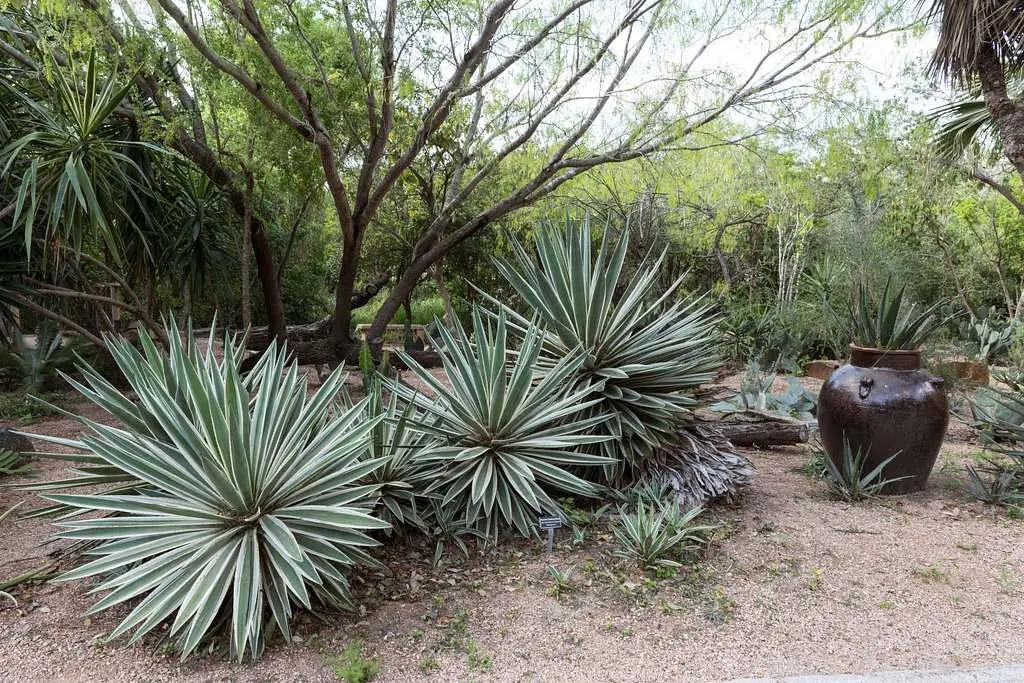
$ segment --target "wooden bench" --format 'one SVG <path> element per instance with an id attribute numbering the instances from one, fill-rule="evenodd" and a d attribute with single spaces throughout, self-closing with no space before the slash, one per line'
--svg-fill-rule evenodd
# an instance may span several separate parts
<path id="1" fill-rule="evenodd" d="M 383 338 L 385 348 L 400 348 L 404 345 L 405 339 L 406 325 L 402 324 L 390 324 L 385 327 Z M 412 333 L 412 337 L 420 339 L 423 343 L 425 349 L 430 349 L 430 339 L 426 332 L 427 326 L 418 324 L 408 326 Z M 356 326 L 357 335 L 364 341 L 369 341 L 366 336 L 370 329 L 371 325 L 367 324 L 360 324 Z"/>

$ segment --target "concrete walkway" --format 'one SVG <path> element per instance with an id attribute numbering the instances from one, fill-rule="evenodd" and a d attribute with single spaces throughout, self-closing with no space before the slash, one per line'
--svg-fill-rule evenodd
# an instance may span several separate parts
<path id="1" fill-rule="evenodd" d="M 861 674 L 823 675 L 806 675 L 787 677 L 770 677 L 737 679 L 729 683 L 1024 683 L 1024 664 L 979 668 L 967 668 L 912 671 L 892 671 Z"/>

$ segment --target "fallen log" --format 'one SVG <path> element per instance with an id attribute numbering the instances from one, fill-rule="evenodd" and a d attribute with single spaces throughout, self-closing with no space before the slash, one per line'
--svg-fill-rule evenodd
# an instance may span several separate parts
<path id="1" fill-rule="evenodd" d="M 736 446 L 764 447 L 801 444 L 808 442 L 810 429 L 806 422 L 762 411 L 750 410 L 724 414 L 706 410 L 698 410 L 695 417 L 702 422 L 711 424 Z"/>
<path id="2" fill-rule="evenodd" d="M 760 447 L 801 444 L 807 442 L 809 438 L 809 429 L 806 423 L 794 421 L 790 422 L 772 421 L 758 423 L 754 422 L 734 422 L 726 420 L 721 420 L 715 425 L 723 435 L 735 446 Z"/>

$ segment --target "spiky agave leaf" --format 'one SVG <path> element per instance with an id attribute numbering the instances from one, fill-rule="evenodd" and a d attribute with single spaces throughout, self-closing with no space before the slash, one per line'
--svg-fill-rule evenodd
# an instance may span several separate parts
<path id="1" fill-rule="evenodd" d="M 595 423 L 594 433 L 612 437 L 597 446 L 600 453 L 619 462 L 604 468 L 604 480 L 616 484 L 628 479 L 634 469 L 643 468 L 662 444 L 677 443 L 677 429 L 688 420 L 694 402 L 687 392 L 714 378 L 714 371 L 721 365 L 715 317 L 701 300 L 675 300 L 681 279 L 663 293 L 654 291 L 665 254 L 646 258 L 618 295 L 616 290 L 625 266 L 628 244 L 628 232 L 614 245 L 607 229 L 596 255 L 592 255 L 589 222 L 569 223 L 562 229 L 546 224 L 535 233 L 537 263 L 522 244 L 513 240 L 515 262 L 496 261 L 499 270 L 545 325 L 544 354 L 548 364 L 573 353 L 582 353 L 585 359 L 569 380 L 575 391 L 595 390 L 602 398 L 582 414 Z M 530 320 L 509 310 L 507 314 L 520 333 L 528 329 Z"/>
<path id="2" fill-rule="evenodd" d="M 397 529 L 408 526 L 427 531 L 427 523 L 424 518 L 428 501 L 422 492 L 427 489 L 437 473 L 438 467 L 421 461 L 420 457 L 428 439 L 419 425 L 425 418 L 412 402 L 402 406 L 396 393 L 392 392 L 385 398 L 379 379 L 368 383 L 364 381 L 364 387 L 368 389 L 365 402 L 368 418 L 379 420 L 371 433 L 370 447 L 363 458 L 378 460 L 383 464 L 368 477 L 368 481 L 380 485 L 378 515 Z"/>
<path id="3" fill-rule="evenodd" d="M 638 504 L 631 511 L 628 506 L 619 506 L 619 521 L 611 527 L 617 546 L 613 553 L 617 556 L 636 561 L 644 569 L 656 570 L 660 567 L 677 567 L 681 564 L 673 558 L 679 556 L 681 552 L 699 547 L 707 543 L 707 535 L 716 528 L 712 525 L 700 525 L 693 523 L 705 511 L 699 507 L 683 513 L 678 506 L 666 506 Z"/>
<path id="4" fill-rule="evenodd" d="M 399 351 L 400 359 L 435 393 L 432 398 L 394 379 L 385 382 L 403 401 L 416 405 L 426 416 L 420 427 L 434 439 L 424 450 L 422 461 L 442 468 L 426 492 L 442 495 L 441 507 L 453 506 L 462 511 L 467 525 L 493 538 L 501 528 L 511 528 L 523 535 L 535 534 L 533 520 L 537 514 L 561 514 L 560 507 L 549 495 L 549 490 L 594 497 L 600 489 L 568 471 L 567 467 L 607 465 L 608 458 L 579 452 L 582 447 L 605 441 L 609 436 L 588 433 L 603 416 L 577 417 L 594 403 L 591 387 L 565 392 L 566 380 L 584 360 L 579 353 L 570 353 L 551 367 L 540 381 L 536 381 L 535 368 L 541 352 L 542 332 L 534 326 L 528 329 L 516 354 L 508 348 L 509 335 L 504 313 L 491 322 L 483 319 L 478 309 L 473 311 L 473 339 L 456 320 L 451 331 L 438 323 L 437 347 L 452 387 L 445 385 L 408 355 Z"/>
<path id="5" fill-rule="evenodd" d="M 849 318 L 853 341 L 860 346 L 887 350 L 913 350 L 919 348 L 934 331 L 949 320 L 939 315 L 939 310 L 949 302 L 942 300 L 922 310 L 905 298 L 906 283 L 893 293 L 891 278 L 888 278 L 881 297 L 873 303 L 866 287 L 861 286 L 849 307 Z"/>
<path id="6" fill-rule="evenodd" d="M 99 575 L 104 578 L 92 591 L 107 594 L 88 610 L 93 614 L 129 600 L 139 600 L 109 638 L 133 631 L 132 642 L 170 620 L 168 634 L 185 658 L 222 623 L 228 623 L 232 653 L 239 658 L 260 656 L 268 632 L 275 626 L 287 637 L 294 604 L 309 608 L 315 601 L 341 607 L 350 606 L 346 570 L 354 564 L 374 562 L 363 549 L 378 544 L 365 532 L 389 526 L 369 513 L 378 487 L 358 484 L 382 462 L 362 459 L 379 418 L 367 418 L 362 404 L 334 415 L 334 398 L 345 378 L 338 368 L 310 398 L 295 361 L 286 366 L 284 350 L 272 346 L 249 379 L 239 373 L 240 349 L 227 342 L 223 360 L 199 352 L 192 336 L 183 344 L 173 324 L 167 328 L 171 352 L 160 352 L 145 333 L 141 333 L 142 353 L 120 340 L 108 338 L 115 360 L 137 395 L 137 404 L 92 373 L 82 393 L 123 420 L 121 429 L 79 417 L 87 432 L 78 441 L 31 434 L 35 438 L 84 450 L 72 457 L 90 463 L 77 479 L 31 487 L 36 489 L 114 484 L 113 489 L 81 495 L 51 494 L 44 497 L 71 511 L 106 513 L 98 518 L 65 517 L 60 537 L 93 542 L 91 561 L 62 575 L 62 581 Z"/>

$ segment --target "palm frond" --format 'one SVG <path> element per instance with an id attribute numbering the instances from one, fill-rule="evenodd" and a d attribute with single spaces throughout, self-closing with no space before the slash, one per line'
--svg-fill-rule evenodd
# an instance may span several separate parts
<path id="1" fill-rule="evenodd" d="M 931 64 L 933 70 L 951 80 L 964 83 L 968 82 L 976 75 L 979 58 L 983 51 L 991 50 L 1007 71 L 1018 72 L 1024 63 L 1021 46 L 1024 36 L 1024 16 L 1018 3 L 1001 0 L 933 0 L 928 17 L 938 20 L 939 37 Z"/>

